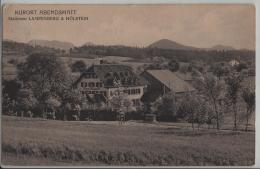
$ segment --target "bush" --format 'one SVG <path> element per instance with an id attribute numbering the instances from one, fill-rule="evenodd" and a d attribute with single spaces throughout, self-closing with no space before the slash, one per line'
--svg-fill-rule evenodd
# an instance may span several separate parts
<path id="1" fill-rule="evenodd" d="M 116 115 L 118 114 L 114 111 L 108 110 L 82 110 L 80 114 L 80 120 L 85 120 L 89 118 L 96 121 L 112 121 L 116 120 Z"/>

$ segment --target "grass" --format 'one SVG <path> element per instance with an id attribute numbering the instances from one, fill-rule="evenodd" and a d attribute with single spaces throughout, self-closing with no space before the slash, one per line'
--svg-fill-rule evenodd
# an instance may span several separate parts
<path id="1" fill-rule="evenodd" d="M 35 164 L 42 165 L 130 165 L 152 165 L 159 166 L 163 165 L 167 166 L 184 165 L 208 165 L 212 166 L 219 165 L 253 165 L 255 154 L 255 132 L 250 132 L 247 133 L 243 132 L 221 131 L 209 130 L 193 131 L 189 129 L 182 129 L 172 126 L 161 124 L 154 124 L 129 122 L 121 126 L 116 122 L 89 122 L 57 121 L 48 121 L 40 119 L 35 119 L 14 117 L 2 116 L 2 163 L 6 165 L 31 165 Z"/>

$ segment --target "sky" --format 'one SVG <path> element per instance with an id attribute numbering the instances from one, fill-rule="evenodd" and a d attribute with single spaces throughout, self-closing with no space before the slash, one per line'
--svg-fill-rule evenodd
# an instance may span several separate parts
<path id="1" fill-rule="evenodd" d="M 196 5 L 8 5 L 4 7 L 3 24 L 3 38 L 13 40 L 20 42 L 27 42 L 33 39 L 52 40 L 56 40 L 70 42 L 77 46 L 79 46 L 87 42 L 91 42 L 95 44 L 112 45 L 123 45 L 144 47 L 160 39 L 167 39 L 175 41 L 182 44 L 196 47 L 207 48 L 219 44 L 232 46 L 238 49 L 244 48 L 251 49 L 255 49 L 255 6 L 246 4 L 229 5 L 225 4 L 221 5 L 205 5 Z M 28 20 L 29 17 L 41 16 L 39 14 L 23 15 L 15 15 L 15 10 L 77 10 L 75 17 L 80 16 L 88 17 L 88 20 L 82 21 L 32 21 Z M 8 20 L 8 17 L 27 17 L 26 21 L 12 20 Z"/>

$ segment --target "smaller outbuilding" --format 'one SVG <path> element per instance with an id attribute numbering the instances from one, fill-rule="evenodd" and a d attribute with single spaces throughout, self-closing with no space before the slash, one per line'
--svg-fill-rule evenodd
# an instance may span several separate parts
<path id="1" fill-rule="evenodd" d="M 142 73 L 141 76 L 149 83 L 147 88 L 147 92 L 144 94 L 143 99 L 146 102 L 152 102 L 156 100 L 159 97 L 169 92 L 172 92 L 177 95 L 183 95 L 192 92 L 196 91 L 195 90 L 189 83 L 184 80 L 180 78 L 174 73 L 167 69 L 162 69 L 164 70 L 147 70 Z"/>

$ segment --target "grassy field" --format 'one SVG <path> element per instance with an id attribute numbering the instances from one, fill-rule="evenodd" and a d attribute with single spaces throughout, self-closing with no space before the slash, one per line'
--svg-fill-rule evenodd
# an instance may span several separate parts
<path id="1" fill-rule="evenodd" d="M 151 124 L 131 121 L 121 126 L 116 122 L 96 122 L 58 121 L 2 116 L 2 164 L 7 165 L 104 165 L 183 165 L 209 165 L 213 166 L 218 165 L 253 165 L 255 153 L 255 132 L 246 132 L 219 131 L 211 130 L 193 131 L 187 128 L 179 128 L 178 125 L 168 125 L 159 123 L 155 124 Z"/>

